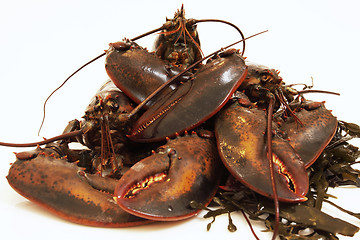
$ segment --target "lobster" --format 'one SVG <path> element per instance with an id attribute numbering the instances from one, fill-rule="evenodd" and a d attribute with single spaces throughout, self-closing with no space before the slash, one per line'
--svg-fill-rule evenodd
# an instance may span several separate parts
<path id="1" fill-rule="evenodd" d="M 200 210 L 190 208 L 190 202 L 194 200 L 205 205 L 209 204 L 227 171 L 239 181 L 253 190 L 276 201 L 295 202 L 305 201 L 308 185 L 306 170 L 316 159 L 335 133 L 338 121 L 321 103 L 305 100 L 302 92 L 285 85 L 275 70 L 247 62 L 239 51 L 231 49 L 213 54 L 206 64 L 202 64 L 200 43 L 196 29 L 196 23 L 213 20 L 186 19 L 182 8 L 157 31 L 162 31 L 155 44 L 155 53 L 150 53 L 135 43 L 134 39 L 110 44 L 110 49 L 106 51 L 106 70 L 110 78 L 95 96 L 86 110 L 83 122 L 71 121 L 61 137 L 41 142 L 47 146 L 30 151 L 18 153 L 16 162 L 10 168 L 8 179 L 11 186 L 22 195 L 64 218 L 85 225 L 114 227 L 138 225 L 152 221 L 170 221 L 183 219 L 196 215 Z M 84 150 L 73 150 L 68 147 L 69 142 L 79 142 L 90 149 Z M 137 104 L 146 109 L 132 113 Z M 149 147 L 158 149 L 149 154 Z"/>

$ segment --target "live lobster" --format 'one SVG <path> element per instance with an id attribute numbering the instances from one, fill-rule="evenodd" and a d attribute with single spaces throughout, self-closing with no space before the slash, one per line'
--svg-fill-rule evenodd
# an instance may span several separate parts
<path id="1" fill-rule="evenodd" d="M 195 201 L 207 206 L 230 171 L 232 176 L 251 189 L 274 200 L 276 205 L 279 201 L 297 203 L 305 200 L 309 185 L 306 169 L 313 163 L 335 134 L 338 120 L 321 103 L 306 100 L 303 95 L 307 91 L 298 91 L 284 83 L 276 70 L 245 61 L 239 50 L 232 49 L 215 52 L 204 65 L 196 24 L 202 22 L 217 21 L 229 24 L 242 34 L 236 26 L 224 21 L 208 19 L 202 20 L 186 19 L 183 7 L 161 27 L 150 32 L 162 31 L 155 44 L 155 51 L 150 53 L 135 43 L 135 39 L 112 43 L 106 53 L 106 70 L 111 80 L 105 83 L 89 104 L 82 121 L 72 120 L 60 137 L 35 144 L 46 144 L 44 148 L 39 147 L 32 151 L 17 153 L 17 159 L 9 171 L 8 180 L 11 186 L 24 197 L 38 203 L 59 216 L 74 222 L 94 226 L 121 227 L 143 224 L 152 221 L 170 221 L 184 219 L 195 215 L 200 211 L 190 207 L 190 202 Z M 69 142 L 78 142 L 89 148 L 85 150 L 73 150 L 68 147 Z M 2 143 L 2 145 L 15 146 L 19 145 Z M 139 109 L 138 104 L 147 110 Z"/>

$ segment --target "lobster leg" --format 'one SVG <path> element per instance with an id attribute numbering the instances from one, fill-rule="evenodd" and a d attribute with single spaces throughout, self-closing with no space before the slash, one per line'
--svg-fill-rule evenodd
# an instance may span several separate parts
<path id="1" fill-rule="evenodd" d="M 205 205 L 209 204 L 216 192 L 222 174 L 220 160 L 218 159 L 215 145 L 211 139 L 206 139 L 200 138 L 195 134 L 193 134 L 171 140 L 165 145 L 161 147 L 152 155 L 137 163 L 121 178 L 115 191 L 118 204 L 126 211 L 134 215 L 153 220 L 168 221 L 178 220 L 188 218 L 197 214 L 199 210 L 190 208 L 190 202 L 194 200 Z"/>
<path id="2" fill-rule="evenodd" d="M 103 190 L 110 191 L 116 184 L 116 180 L 107 178 L 107 190 L 103 185 L 96 177 L 89 176 L 80 168 L 73 163 L 68 162 L 52 149 L 48 148 L 42 149 L 38 148 L 35 150 L 17 154 L 17 160 L 12 164 L 7 177 L 9 184 L 20 194 L 26 198 L 40 205 L 56 215 L 70 221 L 85 225 L 105 227 L 125 227 L 143 224 L 149 221 L 132 215 L 124 211 L 116 204 L 111 193 L 98 190 Z"/>

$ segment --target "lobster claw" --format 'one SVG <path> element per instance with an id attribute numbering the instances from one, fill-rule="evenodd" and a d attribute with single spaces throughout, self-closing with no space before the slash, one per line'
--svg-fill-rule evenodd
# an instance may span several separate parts
<path id="1" fill-rule="evenodd" d="M 151 54 L 133 43 L 124 49 L 124 48 L 115 47 L 113 43 L 107 53 L 105 68 L 110 78 L 115 84 L 121 90 L 134 101 L 138 103 L 142 102 L 145 98 L 153 92 L 165 82 L 169 79 L 168 75 L 169 73 L 166 68 L 166 62 L 157 57 L 155 54 Z M 126 45 L 131 43 L 122 43 Z"/>
<path id="2" fill-rule="evenodd" d="M 291 118 L 286 121 L 280 126 L 280 130 L 287 134 L 285 137 L 289 140 L 289 143 L 299 155 L 304 163 L 307 169 L 318 157 L 331 140 L 336 132 L 337 126 L 337 118 L 332 115 L 330 111 L 326 109 L 323 103 L 307 101 L 301 104 L 301 110 L 295 113 L 296 117 L 301 120 L 302 126 L 292 118 Z"/>
<path id="3" fill-rule="evenodd" d="M 199 212 L 199 210 L 190 208 L 190 202 L 194 200 L 205 205 L 209 204 L 215 194 L 218 187 L 221 176 L 221 163 L 217 156 L 216 147 L 212 140 L 199 137 L 195 134 L 177 138 L 169 141 L 150 156 L 137 163 L 121 178 L 115 191 L 115 196 L 120 207 L 126 211 L 134 215 L 152 220 L 165 221 L 179 220 L 191 217 Z"/>
<path id="4" fill-rule="evenodd" d="M 67 162 L 64 158 L 59 158 L 59 154 L 55 151 L 49 148 L 42 149 L 38 148 L 36 150 L 18 153 L 17 160 L 11 165 L 7 179 L 13 189 L 26 198 L 38 204 L 56 215 L 70 221 L 85 225 L 101 227 L 123 227 L 139 225 L 150 221 L 132 215 L 122 210 L 113 199 L 112 194 L 97 190 L 104 180 L 104 177 L 88 175 L 80 168 L 76 164 Z M 113 191 L 112 185 L 116 186 L 116 180 L 108 178 L 106 181 L 108 191 Z M 94 187 L 95 184 L 99 186 Z"/>
<path id="5" fill-rule="evenodd" d="M 242 106 L 236 101 L 220 113 L 216 121 L 215 128 L 220 155 L 225 165 L 235 178 L 251 189 L 265 196 L 269 197 L 273 196 L 266 146 L 265 136 L 266 128 L 266 115 L 265 111 L 254 108 L 248 108 Z M 279 200 L 284 201 L 293 202 L 306 201 L 305 196 L 308 190 L 308 178 L 304 164 L 294 149 L 285 140 L 275 136 L 272 141 L 273 155 L 273 160 L 275 168 L 275 181 Z"/>
<path id="6" fill-rule="evenodd" d="M 149 142 L 162 140 L 166 137 L 173 137 L 177 133 L 183 133 L 194 128 L 216 114 L 225 104 L 229 100 L 233 93 L 240 85 L 245 78 L 247 70 L 244 60 L 238 52 L 229 50 L 223 54 L 204 65 L 199 68 L 194 75 L 192 80 L 186 81 L 181 81 L 178 86 L 172 89 L 168 88 L 164 91 L 160 92 L 156 98 L 156 102 L 141 116 L 134 125 L 131 134 L 128 136 L 131 140 L 141 142 Z"/>
<path id="7" fill-rule="evenodd" d="M 291 202 L 298 202 L 305 201 L 308 190 L 309 182 L 306 167 L 310 166 L 317 158 L 330 141 L 335 133 L 337 128 L 337 120 L 322 104 L 309 102 L 303 104 L 306 108 L 300 108 L 301 110 L 294 113 L 295 116 L 286 118 L 286 120 L 280 123 L 280 127 L 272 126 L 276 133 L 272 138 L 273 160 L 275 168 L 275 181 L 278 197 L 280 201 Z M 267 197 L 273 197 L 273 192 L 270 177 L 270 172 L 268 164 L 265 138 L 266 126 L 266 115 L 265 111 L 254 108 L 243 107 L 238 101 L 232 104 L 219 114 L 215 124 L 218 146 L 220 155 L 225 165 L 235 178 L 251 189 Z"/>

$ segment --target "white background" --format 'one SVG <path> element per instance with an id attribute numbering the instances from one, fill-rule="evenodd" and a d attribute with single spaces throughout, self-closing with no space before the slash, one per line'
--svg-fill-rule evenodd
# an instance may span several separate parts
<path id="1" fill-rule="evenodd" d="M 327 101 L 327 106 L 341 120 L 360 123 L 359 111 L 360 77 L 359 71 L 360 41 L 359 13 L 360 5 L 357 0 L 329 1 L 202 1 L 93 1 L 77 1 L 73 0 L 51 1 L 0 0 L 0 99 L 1 103 L 0 134 L 0 141 L 15 142 L 29 142 L 41 140 L 37 135 L 42 116 L 42 105 L 45 98 L 70 74 L 78 67 L 107 49 L 108 43 L 120 40 L 125 37 L 132 38 L 162 25 L 167 17 L 172 18 L 175 11 L 184 3 L 188 19 L 216 18 L 229 21 L 240 27 L 246 36 L 268 29 L 267 33 L 247 41 L 246 57 L 250 60 L 279 69 L 286 83 L 310 83 L 313 76 L 316 89 L 322 89 L 341 93 L 340 97 L 327 95 L 313 94 L 308 98 Z M 12 152 L 22 150 L 0 147 L 0 235 L 18 239 L 22 238 L 53 239 L 79 238 L 90 239 L 216 239 L 253 239 L 249 229 L 240 214 L 233 214 L 234 222 L 238 228 L 238 232 L 232 233 L 227 232 L 227 216 L 217 219 L 210 232 L 206 232 L 206 225 L 209 221 L 202 218 L 203 213 L 190 220 L 173 223 L 163 223 L 126 229 L 110 229 L 86 227 L 64 221 L 48 213 L 19 195 L 9 187 L 5 178 L 10 164 L 15 160 Z M 84 109 L 96 90 L 107 77 L 104 68 L 103 58 L 80 72 L 50 100 L 47 109 L 47 117 L 41 136 L 48 137 L 60 134 L 69 120 L 81 117 Z M 238 39 L 237 33 L 229 26 L 213 23 L 202 23 L 198 26 L 203 52 L 207 54 Z M 349 209 L 360 212 L 358 201 L 360 191 L 344 188 L 333 192 L 340 198 L 337 202 Z M 264 228 L 262 223 L 254 223 L 258 234 L 263 239 L 269 239 L 271 234 L 259 232 Z M 149 37 L 137 42 L 151 49 L 153 38 Z M 329 207 L 325 208 L 335 216 L 343 216 Z M 359 226 L 360 220 L 346 218 Z"/>

